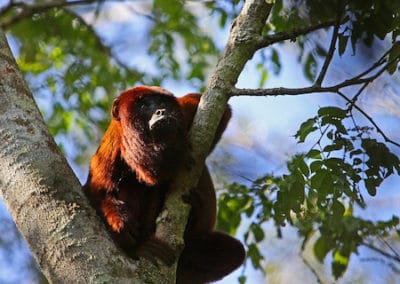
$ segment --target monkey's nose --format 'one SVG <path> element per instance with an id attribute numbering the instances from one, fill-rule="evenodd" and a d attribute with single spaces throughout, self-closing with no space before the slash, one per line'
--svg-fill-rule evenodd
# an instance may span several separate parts
<path id="1" fill-rule="evenodd" d="M 157 109 L 153 114 L 149 122 L 149 129 L 152 130 L 155 124 L 159 121 L 165 119 L 166 115 L 166 109 L 164 108 L 159 108 L 161 109 Z"/>
<path id="2" fill-rule="evenodd" d="M 160 116 L 165 115 L 166 109 L 164 108 L 162 109 L 158 109 L 155 111 L 155 115 Z"/>

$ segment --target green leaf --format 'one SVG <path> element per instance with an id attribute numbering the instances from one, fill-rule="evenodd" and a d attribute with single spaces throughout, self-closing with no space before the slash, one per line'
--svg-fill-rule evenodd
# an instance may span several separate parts
<path id="1" fill-rule="evenodd" d="M 256 244 L 252 243 L 249 245 L 248 246 L 247 253 L 247 257 L 250 258 L 252 264 L 255 269 L 260 269 L 262 268 L 261 263 L 262 260 L 264 259 L 259 250 Z"/>
<path id="2" fill-rule="evenodd" d="M 344 33 L 340 33 L 338 36 L 339 53 L 339 54 L 341 57 L 344 53 L 346 49 L 347 43 L 349 38 L 350 37 L 342 34 Z"/>
<path id="3" fill-rule="evenodd" d="M 389 58 L 388 61 L 389 63 L 387 67 L 387 71 L 392 75 L 397 71 L 397 67 L 400 60 L 400 42 L 398 41 L 394 43 L 392 49 L 389 54 Z"/>
<path id="4" fill-rule="evenodd" d="M 279 75 L 279 74 L 281 70 L 282 65 L 281 64 L 279 55 L 278 51 L 274 48 L 273 47 L 271 57 L 273 65 L 273 69 L 274 75 Z"/>
<path id="5" fill-rule="evenodd" d="M 327 152 L 328 153 L 340 150 L 343 148 L 343 145 L 339 144 L 340 143 L 336 143 L 334 144 L 328 145 L 324 147 L 323 152 Z"/>
<path id="6" fill-rule="evenodd" d="M 346 270 L 349 263 L 349 257 L 343 255 L 338 251 L 336 250 L 333 255 L 332 270 L 334 277 L 337 279 L 343 275 Z"/>
<path id="7" fill-rule="evenodd" d="M 268 78 L 268 72 L 265 68 L 263 64 L 259 64 L 258 63 L 257 68 L 261 74 L 260 77 L 259 88 L 262 88 L 265 84 Z"/>
<path id="8" fill-rule="evenodd" d="M 324 164 L 323 163 L 321 160 L 317 160 L 313 162 L 310 165 L 310 169 L 312 173 L 314 173 L 319 172 L 322 168 Z"/>
<path id="9" fill-rule="evenodd" d="M 320 262 L 322 263 L 327 254 L 332 248 L 330 244 L 331 243 L 328 243 L 326 238 L 321 236 L 321 237 L 318 238 L 313 247 L 314 254 L 319 261 Z"/>
<path id="10" fill-rule="evenodd" d="M 250 229 L 253 234 L 254 238 L 257 243 L 263 241 L 265 237 L 264 231 L 262 229 L 259 224 L 252 223 L 250 226 Z"/>
<path id="11" fill-rule="evenodd" d="M 315 125 L 317 118 L 315 117 L 313 118 L 311 118 L 301 124 L 300 128 L 295 135 L 295 136 L 298 140 L 298 143 L 303 143 L 309 134 L 313 132 L 318 129 Z"/>
<path id="12" fill-rule="evenodd" d="M 324 47 L 319 44 L 317 44 L 316 49 L 317 54 L 322 57 L 326 57 L 327 56 L 327 52 Z"/>
<path id="13" fill-rule="evenodd" d="M 340 202 L 336 200 L 333 200 L 332 206 L 332 210 L 333 218 L 334 222 L 340 225 L 340 224 L 345 212 L 345 208 L 343 204 Z"/>
<path id="14" fill-rule="evenodd" d="M 347 115 L 347 110 L 336 107 L 330 106 L 328 107 L 323 107 L 318 110 L 318 115 L 322 117 L 330 117 L 340 119 L 344 119 Z"/>
<path id="15" fill-rule="evenodd" d="M 311 184 L 312 188 L 316 189 L 320 189 L 325 183 L 326 179 L 330 179 L 330 175 L 328 171 L 323 169 L 319 169 L 321 170 L 315 171 L 316 173 L 312 176 L 311 180 Z"/>
<path id="16" fill-rule="evenodd" d="M 306 155 L 307 158 L 314 159 L 321 159 L 321 152 L 319 150 L 315 149 L 311 149 Z"/>
<path id="17" fill-rule="evenodd" d="M 304 71 L 307 79 L 313 82 L 316 76 L 317 68 L 317 63 L 314 56 L 310 53 L 308 56 L 304 66 Z"/>
<path id="18" fill-rule="evenodd" d="M 377 183 L 376 179 L 372 178 L 367 178 L 364 183 L 365 183 L 365 186 L 368 192 L 371 196 L 375 196 L 377 191 Z"/>
<path id="19" fill-rule="evenodd" d="M 296 163 L 301 172 L 304 176 L 308 176 L 310 172 L 308 165 L 305 163 L 304 159 L 300 158 L 298 160 L 297 158 L 297 163 Z"/>

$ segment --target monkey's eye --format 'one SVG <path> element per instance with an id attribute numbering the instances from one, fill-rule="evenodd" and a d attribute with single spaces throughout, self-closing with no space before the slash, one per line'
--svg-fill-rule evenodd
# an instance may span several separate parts
<path id="1" fill-rule="evenodd" d="M 139 108 L 142 110 L 146 110 L 150 108 L 151 106 L 151 102 L 147 99 L 144 97 L 140 98 L 139 97 L 138 104 Z"/>
<path id="2" fill-rule="evenodd" d="M 143 109 L 145 108 L 146 109 L 150 107 L 150 102 L 146 101 L 148 100 L 143 100 L 140 104 L 140 108 Z"/>

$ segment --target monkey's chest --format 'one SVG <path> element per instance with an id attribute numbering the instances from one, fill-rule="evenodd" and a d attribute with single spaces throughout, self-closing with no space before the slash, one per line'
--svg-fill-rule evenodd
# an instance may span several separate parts
<path id="1" fill-rule="evenodd" d="M 132 222 L 134 226 L 138 227 L 139 231 L 147 235 L 154 232 L 155 228 L 156 219 L 160 212 L 164 204 L 167 187 L 165 186 L 158 186 L 148 187 L 136 182 L 127 182 L 122 185 L 119 190 L 118 197 L 119 200 L 123 201 L 126 206 L 128 217 L 128 222 Z"/>

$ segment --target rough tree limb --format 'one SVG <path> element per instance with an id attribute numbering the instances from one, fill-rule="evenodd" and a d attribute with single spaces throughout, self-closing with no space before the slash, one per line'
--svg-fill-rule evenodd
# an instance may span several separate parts
<path id="1" fill-rule="evenodd" d="M 241 12 L 232 25 L 228 42 L 222 55 L 217 65 L 210 78 L 205 92 L 202 98 L 190 132 L 190 140 L 192 147 L 192 157 L 196 164 L 188 171 L 182 170 L 175 180 L 172 186 L 172 192 L 168 196 L 165 206 L 157 225 L 157 236 L 167 242 L 178 251 L 182 250 L 183 242 L 183 235 L 189 212 L 189 206 L 182 203 L 182 195 L 188 194 L 189 190 L 195 186 L 201 173 L 204 162 L 210 148 L 218 124 L 225 110 L 227 101 L 229 97 L 229 92 L 234 86 L 247 61 L 251 59 L 258 47 L 259 40 L 262 36 L 262 30 L 273 5 L 267 4 L 265 0 L 247 0 Z M 174 276 L 174 272 L 171 268 L 171 280 Z"/>

